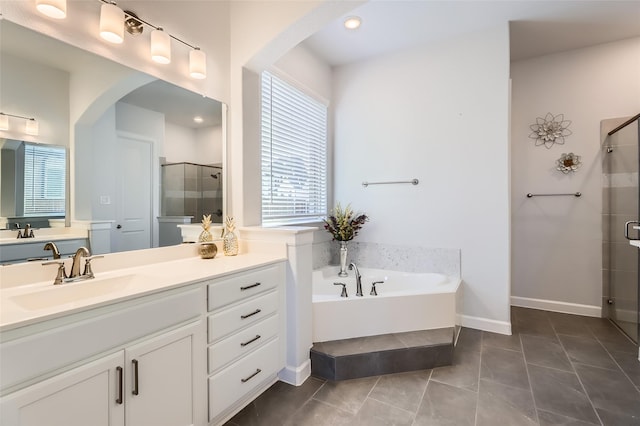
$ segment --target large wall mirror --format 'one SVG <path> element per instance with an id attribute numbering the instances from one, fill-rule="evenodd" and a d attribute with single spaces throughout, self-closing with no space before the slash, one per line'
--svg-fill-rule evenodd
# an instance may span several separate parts
<path id="1" fill-rule="evenodd" d="M 32 226 L 38 228 L 61 222 L 69 226 L 77 222 L 107 230 L 108 237 L 95 252 L 125 251 L 180 243 L 178 224 L 199 223 L 203 215 L 212 215 L 213 223 L 221 223 L 224 217 L 226 172 L 225 151 L 225 106 L 219 102 L 126 67 L 5 20 L 0 20 L 0 111 L 6 114 L 35 118 L 39 126 L 38 135 L 26 134 L 24 119 L 9 116 L 9 129 L 0 130 L 2 172 L 0 176 L 0 228 L 12 229 L 15 225 L 33 222 Z M 68 156 L 62 166 L 50 167 L 52 173 L 62 174 L 62 187 L 50 187 L 48 195 L 63 195 L 63 210 L 36 215 L 24 209 L 25 180 L 23 151 L 31 147 L 57 147 Z"/>

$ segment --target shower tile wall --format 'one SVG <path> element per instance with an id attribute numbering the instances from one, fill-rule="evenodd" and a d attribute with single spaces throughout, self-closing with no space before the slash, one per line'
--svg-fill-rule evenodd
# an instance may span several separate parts
<path id="1" fill-rule="evenodd" d="M 638 124 L 634 123 L 606 138 L 603 144 L 603 310 L 611 309 L 610 316 L 618 322 L 624 330 L 637 340 L 638 278 L 638 249 L 630 246 L 624 235 L 625 222 L 638 219 L 638 173 L 639 169 L 638 152 Z M 610 298 L 614 300 L 614 305 L 609 306 L 607 302 Z M 630 230 L 632 235 L 637 234 L 636 230 Z M 613 152 L 606 153 L 609 146 Z"/>
<path id="2" fill-rule="evenodd" d="M 410 272 L 428 272 L 439 273 L 455 277 L 460 277 L 460 249 L 448 249 L 399 246 L 366 242 L 358 242 L 350 241 L 348 245 L 348 262 L 354 262 L 361 267 L 365 267 Z M 313 244 L 312 250 L 313 258 L 313 268 L 318 269 L 328 265 L 339 265 L 339 244 L 334 241 Z"/>
<path id="3" fill-rule="evenodd" d="M 222 184 L 221 167 L 183 163 L 167 164 L 162 167 L 162 216 L 192 216 L 192 222 L 196 223 L 201 221 L 203 215 L 211 214 L 213 223 L 222 223 Z"/>

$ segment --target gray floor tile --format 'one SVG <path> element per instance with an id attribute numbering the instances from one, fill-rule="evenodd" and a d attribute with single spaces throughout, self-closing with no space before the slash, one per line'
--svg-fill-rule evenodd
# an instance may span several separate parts
<path id="1" fill-rule="evenodd" d="M 422 346 L 427 346 L 439 344 L 451 344 L 453 337 L 455 331 L 453 327 L 445 328 L 433 330 L 426 330 L 401 333 L 395 333 L 394 336 L 407 347 Z"/>
<path id="2" fill-rule="evenodd" d="M 534 397 L 538 408 L 581 420 L 595 423 L 599 422 L 594 410 L 577 377 L 576 374 L 533 365 L 529 365 L 528 368 Z"/>
<path id="3" fill-rule="evenodd" d="M 284 418 L 280 419 L 280 423 L 273 424 L 273 426 L 287 425 L 288 426 L 305 426 L 309 425 L 320 426 L 332 426 L 351 425 L 354 423 L 355 415 L 314 399 L 311 399 L 304 405 L 287 421 Z M 272 426 L 266 423 L 265 426 Z"/>
<path id="4" fill-rule="evenodd" d="M 483 347 L 482 354 L 480 372 L 480 378 L 491 380 L 504 385 L 526 389 L 530 389 L 526 367 L 522 353 L 491 347 Z"/>
<path id="5" fill-rule="evenodd" d="M 432 370 L 431 380 L 474 391 L 478 390 L 478 384 L 480 368 L 480 353 L 473 350 L 465 351 L 461 351 L 457 347 L 454 353 L 453 365 L 449 366 L 437 368 Z"/>
<path id="6" fill-rule="evenodd" d="M 483 347 L 490 346 L 511 350 L 518 351 L 522 351 L 519 334 L 515 333 L 511 335 L 505 335 L 494 333 L 487 332 L 483 332 L 482 339 L 482 343 Z"/>
<path id="7" fill-rule="evenodd" d="M 640 418 L 636 416 L 632 416 L 618 412 L 611 411 L 598 408 L 597 411 L 604 426 L 636 426 L 640 425 Z"/>
<path id="8" fill-rule="evenodd" d="M 514 426 L 530 426 L 537 425 L 535 408 L 532 394 L 530 389 L 521 389 L 503 385 L 493 382 L 485 380 L 480 380 L 476 426 L 483 426 L 505 425 Z"/>
<path id="9" fill-rule="evenodd" d="M 638 387 L 640 387 L 640 362 L 637 353 L 621 352 L 610 352 L 614 359 L 634 384 Z"/>
<path id="10" fill-rule="evenodd" d="M 635 416 L 640 421 L 640 394 L 635 387 L 623 373 L 619 370 L 615 371 L 577 364 L 575 366 L 578 376 L 582 382 L 586 391 L 595 407 L 623 414 Z"/>
<path id="11" fill-rule="evenodd" d="M 559 369 L 572 372 L 573 368 L 562 346 L 558 341 L 549 339 L 543 337 L 528 335 L 521 336 L 524 353 L 527 363 L 547 367 Z"/>
<path id="12" fill-rule="evenodd" d="M 379 377 L 369 377 L 365 378 L 342 381 L 329 381 L 325 383 L 319 391 L 315 394 L 314 399 L 324 402 L 345 411 L 353 414 L 357 413 L 377 381 Z"/>
<path id="13" fill-rule="evenodd" d="M 466 328 L 462 328 L 459 336 L 457 341 L 456 350 L 465 351 L 474 351 L 479 352 L 481 349 L 482 335 L 482 331 Z"/>
<path id="14" fill-rule="evenodd" d="M 596 339 L 560 335 L 559 337 L 571 361 L 575 363 L 579 363 L 603 368 L 614 369 L 618 368 L 611 357 L 608 353 Z"/>
<path id="15" fill-rule="evenodd" d="M 579 420 L 563 416 L 553 413 L 542 410 L 538 410 L 538 417 L 540 426 L 587 426 L 598 425 L 601 423 L 592 423 Z"/>
<path id="16" fill-rule="evenodd" d="M 474 425 L 477 399 L 477 393 L 469 391 L 432 381 L 430 381 L 415 419 L 414 426 L 422 425 L 445 426 L 445 425 L 456 426 Z"/>
<path id="17" fill-rule="evenodd" d="M 388 405 L 378 401 L 370 399 L 367 399 L 357 416 L 355 420 L 355 424 L 361 426 L 410 426 L 413 422 L 415 413 L 406 411 L 396 407 Z"/>
<path id="18" fill-rule="evenodd" d="M 431 372 L 431 370 L 422 370 L 422 371 L 381 376 L 369 395 L 370 398 L 404 410 L 415 414 L 419 406 L 425 391 Z"/>
<path id="19" fill-rule="evenodd" d="M 527 334 L 547 337 L 552 338 L 556 338 L 555 332 L 549 320 L 546 316 L 539 316 L 525 317 L 517 316 L 515 321 L 512 322 L 512 330 L 517 333 L 521 334 Z"/>
<path id="20" fill-rule="evenodd" d="M 616 329 L 616 331 L 602 336 L 596 336 L 601 343 L 608 351 L 613 352 L 625 352 L 638 354 L 638 346 L 632 343 L 629 339 Z"/>
<path id="21" fill-rule="evenodd" d="M 314 348 L 319 351 L 335 356 L 340 356 L 387 350 L 399 349 L 405 347 L 404 343 L 399 340 L 394 334 L 386 334 L 385 335 L 364 337 L 327 342 L 315 343 Z"/>
<path id="22" fill-rule="evenodd" d="M 594 338 L 593 334 L 582 316 L 559 313 L 549 312 L 548 315 L 554 329 L 557 334 L 561 334 L 579 337 L 585 337 Z"/>
<path id="23" fill-rule="evenodd" d="M 325 381 L 311 377 L 298 387 L 287 384 L 283 382 L 277 382 L 261 395 L 232 418 L 231 422 L 239 426 L 256 426 L 272 424 L 277 424 L 284 418 L 289 418 L 300 407 L 317 392 Z"/>

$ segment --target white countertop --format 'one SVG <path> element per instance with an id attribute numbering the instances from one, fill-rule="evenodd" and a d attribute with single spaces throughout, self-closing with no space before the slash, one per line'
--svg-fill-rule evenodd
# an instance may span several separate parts
<path id="1" fill-rule="evenodd" d="M 246 253 L 231 257 L 227 257 L 220 254 L 213 259 L 204 259 L 193 257 L 101 272 L 100 265 L 101 259 L 96 259 L 91 263 L 97 278 L 54 286 L 55 268 L 49 270 L 52 278 L 45 282 L 32 283 L 0 289 L 0 332 L 9 330 L 47 320 L 120 302 L 187 285 L 207 279 L 215 278 L 248 269 L 287 260 L 280 250 L 274 252 Z M 55 298 L 63 292 L 74 292 L 73 286 L 83 286 L 84 296 L 76 300 L 35 309 L 27 309 L 19 303 L 20 299 L 42 291 L 43 306 L 49 303 L 48 297 Z M 106 284 L 117 284 L 114 289 L 100 295 L 86 294 L 92 285 L 97 289 Z"/>
<path id="2" fill-rule="evenodd" d="M 631 240 L 629 241 L 630 245 L 640 248 L 640 240 Z"/>

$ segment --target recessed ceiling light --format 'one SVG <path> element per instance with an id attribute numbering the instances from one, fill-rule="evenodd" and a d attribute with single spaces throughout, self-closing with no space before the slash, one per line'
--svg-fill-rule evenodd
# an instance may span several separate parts
<path id="1" fill-rule="evenodd" d="M 362 22 L 360 17 L 354 16 L 352 16 L 345 19 L 344 24 L 345 28 L 352 30 L 354 30 L 360 27 L 361 23 Z"/>
<path id="2" fill-rule="evenodd" d="M 202 123 L 203 123 L 204 119 L 200 116 L 195 116 L 193 119 L 194 122 L 199 124 Z"/>

